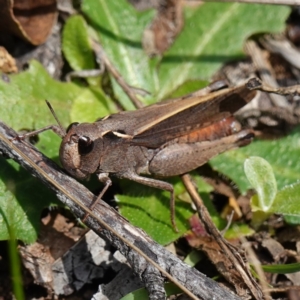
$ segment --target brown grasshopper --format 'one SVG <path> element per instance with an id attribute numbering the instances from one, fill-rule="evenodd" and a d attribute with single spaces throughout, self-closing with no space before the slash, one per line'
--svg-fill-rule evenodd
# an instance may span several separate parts
<path id="1" fill-rule="evenodd" d="M 181 98 L 165 101 L 133 111 L 127 111 L 107 116 L 92 123 L 72 123 L 65 132 L 57 119 L 49 102 L 48 105 L 59 125 L 51 125 L 25 135 L 29 136 L 51 129 L 62 137 L 59 154 L 62 165 L 69 174 L 79 179 L 86 179 L 95 172 L 100 181 L 104 183 L 104 187 L 98 198 L 99 200 L 111 184 L 110 175 L 122 178 L 126 178 L 136 182 L 170 192 L 171 222 L 176 229 L 175 220 L 174 188 L 171 184 L 161 180 L 143 176 L 139 174 L 160 177 L 167 177 L 184 174 L 204 164 L 211 158 L 229 149 L 246 145 L 250 143 L 254 135 L 251 130 L 243 130 L 239 122 L 231 115 L 252 99 L 256 92 L 250 90 L 244 85 L 232 88 L 224 88 L 220 90 L 215 90 L 217 85 L 211 85 L 205 89 Z"/>

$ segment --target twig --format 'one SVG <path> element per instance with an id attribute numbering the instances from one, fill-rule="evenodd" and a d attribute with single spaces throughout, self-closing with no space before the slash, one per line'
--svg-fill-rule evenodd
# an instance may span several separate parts
<path id="1" fill-rule="evenodd" d="M 106 55 L 104 50 L 100 44 L 96 41 L 94 39 L 90 42 L 92 42 L 92 46 L 97 57 L 97 60 L 104 63 L 107 69 L 115 79 L 134 104 L 136 108 L 141 108 L 144 106 L 142 102 L 138 99 L 133 88 L 128 85 L 119 72 L 110 61 Z"/>
<path id="2" fill-rule="evenodd" d="M 237 269 L 238 273 L 240 276 L 240 285 L 243 281 L 255 299 L 262 299 L 262 293 L 260 288 L 251 274 L 237 250 L 233 251 L 234 247 L 225 240 L 220 233 L 213 223 L 206 208 L 203 203 L 192 182 L 189 173 L 181 176 L 183 182 L 197 209 L 198 214 L 200 219 L 205 227 L 206 231 L 213 236 L 213 237 L 217 242 L 224 253 L 224 265 L 227 260 L 228 266 Z M 226 273 L 222 274 L 228 281 L 232 283 L 232 278 L 230 278 L 230 274 Z"/>
<path id="3" fill-rule="evenodd" d="M 14 139 L 17 135 L 15 132 L 4 124 L 0 122 L 0 153 L 11 158 L 21 165 L 33 175 L 40 179 L 44 184 L 55 192 L 60 201 L 67 205 L 74 214 L 81 218 L 88 212 L 89 216 L 85 223 L 98 234 L 111 242 L 127 259 L 136 273 L 139 274 L 149 291 L 156 281 L 161 281 L 161 273 L 187 293 L 193 299 L 205 299 L 209 300 L 213 299 L 220 300 L 228 299 L 233 300 L 240 300 L 240 298 L 193 268 L 188 266 L 164 248 L 155 242 L 141 230 L 133 226 L 113 209 L 101 200 L 92 212 L 87 208 L 94 201 L 95 197 L 91 192 L 74 179 L 65 174 L 57 165 L 42 154 L 31 145 L 24 142 Z"/>

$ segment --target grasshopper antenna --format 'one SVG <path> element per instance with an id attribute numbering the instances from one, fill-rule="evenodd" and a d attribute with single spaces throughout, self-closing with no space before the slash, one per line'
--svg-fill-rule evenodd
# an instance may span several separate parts
<path id="1" fill-rule="evenodd" d="M 58 124 L 58 128 L 57 128 L 59 132 L 55 132 L 62 137 L 64 137 L 66 135 L 66 131 L 59 120 L 52 106 L 48 100 L 45 100 L 46 103 L 53 116 Z"/>
<path id="2" fill-rule="evenodd" d="M 292 86 L 275 88 L 268 85 L 262 82 L 260 79 L 256 78 L 251 78 L 246 84 L 247 87 L 251 90 L 258 90 L 269 93 L 273 93 L 281 95 L 291 95 L 295 96 L 300 95 L 300 85 L 294 85 Z"/>

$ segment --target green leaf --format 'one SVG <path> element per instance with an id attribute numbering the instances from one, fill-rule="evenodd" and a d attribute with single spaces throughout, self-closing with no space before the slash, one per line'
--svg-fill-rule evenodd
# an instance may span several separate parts
<path id="1" fill-rule="evenodd" d="M 196 213 L 192 208 L 191 200 L 179 178 L 168 180 L 173 184 L 176 196 L 176 204 L 175 209 L 176 223 L 180 233 L 175 232 L 171 224 L 170 215 L 170 196 L 169 192 L 161 191 L 157 189 L 137 184 L 133 182 L 125 180 L 122 181 L 122 195 L 117 195 L 117 199 L 121 214 L 129 220 L 134 225 L 143 229 L 157 242 L 163 245 L 167 245 L 176 240 L 190 229 L 190 225 L 189 220 L 192 215 Z M 212 190 L 211 186 L 204 182 L 202 178 L 198 176 L 192 176 L 203 201 L 209 212 L 214 223 L 219 229 L 223 229 L 226 225 L 226 221 L 220 217 L 212 203 L 209 194 Z"/>
<path id="2" fill-rule="evenodd" d="M 244 166 L 246 175 L 251 184 L 256 190 L 258 194 L 253 196 L 251 205 L 255 212 L 252 220 L 256 223 L 261 223 L 269 214 L 273 213 L 282 214 L 288 217 L 293 217 L 294 223 L 298 221 L 299 223 L 300 213 L 299 203 L 300 195 L 300 182 L 285 187 L 277 193 L 277 187 L 275 177 L 271 165 L 263 159 L 259 157 L 251 157 L 246 160 Z"/>
<path id="3" fill-rule="evenodd" d="M 93 88 L 87 89 L 79 95 L 74 99 L 74 105 L 73 105 L 70 113 L 72 122 L 93 122 L 98 119 L 106 116 L 113 112 L 117 112 L 115 105 L 108 98 L 101 89 L 95 87 Z"/>
<path id="4" fill-rule="evenodd" d="M 171 224 L 170 213 L 170 193 L 142 185 L 137 184 L 127 180 L 122 180 L 121 185 L 124 195 L 117 195 L 117 199 L 120 212 L 123 216 L 130 220 L 132 224 L 143 229 L 157 242 L 163 245 L 167 245 L 177 239 L 190 228 L 188 220 L 194 213 L 189 203 L 176 199 L 175 213 L 176 217 L 176 224 L 179 230 L 177 234 Z M 174 186 L 177 196 L 179 190 L 184 190 L 181 182 L 177 182 Z"/>
<path id="5" fill-rule="evenodd" d="M 225 232 L 224 237 L 228 240 L 234 240 L 239 238 L 242 236 L 249 236 L 254 234 L 256 232 L 246 224 L 243 224 L 235 223 Z"/>
<path id="6" fill-rule="evenodd" d="M 16 130 L 25 129 L 31 130 L 40 128 L 55 123 L 54 119 L 45 103 L 45 99 L 49 100 L 53 106 L 59 119 L 65 127 L 70 124 L 70 120 L 69 113 L 72 106 L 72 100 L 86 91 L 86 88 L 81 88 L 72 83 L 61 83 L 52 79 L 46 71 L 39 63 L 32 61 L 28 70 L 16 75 L 7 76 L 6 80 L 0 80 L 0 110 L 1 120 Z M 5 239 L 9 238 L 9 228 L 14 231 L 16 238 L 22 240 L 27 243 L 33 242 L 37 236 L 37 232 L 40 222 L 40 218 L 41 210 L 55 202 L 56 197 L 45 188 L 39 182 L 10 160 L 6 161 L 1 158 L 0 179 L 1 210 L 0 223 L 0 239 Z M 52 132 L 46 132 L 39 135 L 38 148 L 47 156 L 57 159 L 59 146 L 61 139 Z"/>
<path id="7" fill-rule="evenodd" d="M 28 70 L 19 74 L 9 76 L 7 81 L 0 80 L 0 107 L 1 120 L 6 123 L 17 131 L 24 129 L 31 130 L 40 128 L 56 123 L 45 102 L 46 98 L 51 103 L 59 119 L 66 128 L 70 123 L 69 112 L 71 108 L 72 100 L 81 93 L 82 89 L 74 84 L 70 83 L 63 83 L 53 80 L 44 68 L 37 61 L 32 61 L 29 66 Z M 53 157 L 53 152 L 57 157 L 60 140 L 54 133 L 46 132 L 40 136 L 40 141 L 37 146 L 48 156 Z"/>
<path id="8" fill-rule="evenodd" d="M 298 272 L 300 271 L 300 263 L 292 263 L 290 264 L 285 264 L 267 265 L 261 265 L 262 269 L 266 272 L 276 274 L 286 274 Z"/>
<path id="9" fill-rule="evenodd" d="M 272 206 L 269 211 L 273 213 L 283 214 L 284 215 L 291 216 L 295 216 L 299 217 L 300 215 L 300 208 L 299 204 L 300 198 L 300 182 L 293 184 L 285 187 L 285 188 L 278 192 L 274 200 L 274 202 Z"/>
<path id="10" fill-rule="evenodd" d="M 149 296 L 147 291 L 145 288 L 141 288 L 134 291 L 121 298 L 120 300 L 134 300 L 145 299 L 143 300 L 149 299 Z M 167 296 L 175 295 L 181 293 L 182 291 L 176 286 L 172 283 L 167 283 L 164 285 Z"/>
<path id="11" fill-rule="evenodd" d="M 10 275 L 12 279 L 13 293 L 15 298 L 19 300 L 25 300 L 25 294 L 23 282 L 22 269 L 22 265 L 20 256 L 18 250 L 18 242 L 15 237 L 14 235 L 14 231 L 10 230 L 9 250 Z"/>
<path id="12" fill-rule="evenodd" d="M 149 295 L 146 289 L 144 288 L 140 288 L 126 295 L 119 300 L 132 300 L 145 299 L 145 300 L 149 299 Z"/>
<path id="13" fill-rule="evenodd" d="M 175 98 L 184 96 L 198 90 L 206 87 L 209 83 L 208 81 L 194 80 L 190 80 L 188 81 L 187 81 L 183 84 L 180 86 L 169 95 L 170 98 Z"/>
<path id="14" fill-rule="evenodd" d="M 53 203 L 56 203 L 56 199 L 55 195 L 49 192 L 44 186 L 40 184 L 38 180 L 32 177 L 25 171 L 15 163 L 9 162 L 2 158 L 0 158 L 0 165 L 1 163 L 0 173 L 0 240 L 10 239 L 10 233 L 13 232 L 15 238 L 21 240 L 26 243 L 32 243 L 36 240 L 38 231 L 40 224 L 40 215 L 43 208 Z"/>
<path id="15" fill-rule="evenodd" d="M 290 135 L 280 139 L 272 140 L 257 140 L 246 147 L 224 153 L 210 160 L 210 164 L 218 171 L 226 175 L 234 181 L 243 194 L 252 187 L 251 186 L 244 173 L 243 166 L 244 161 L 251 156 L 258 156 L 263 158 L 270 163 L 277 181 L 278 191 L 287 185 L 292 184 L 299 180 L 300 174 L 298 166 L 300 146 L 299 142 L 300 138 L 300 133 L 299 128 L 295 128 Z"/>
<path id="16" fill-rule="evenodd" d="M 147 12 L 139 13 L 126 1 L 85 0 L 82 4 L 82 9 L 89 24 L 95 29 L 98 34 L 99 39 L 109 59 L 122 75 L 126 82 L 132 86 L 144 89 L 150 92 L 157 90 L 155 86 L 156 75 L 154 67 L 142 49 L 141 40 L 143 31 L 146 25 L 150 22 L 154 12 Z M 115 94 L 126 109 L 134 109 L 134 107 L 126 95 L 113 79 L 113 86 Z M 152 102 L 146 101 L 145 104 Z"/>
<path id="17" fill-rule="evenodd" d="M 161 99 L 165 97 L 188 79 L 196 79 L 209 80 L 214 73 L 227 61 L 243 56 L 242 46 L 247 37 L 256 32 L 269 31 L 279 31 L 283 30 L 286 18 L 290 10 L 289 7 L 269 5 L 260 5 L 236 3 L 205 3 L 197 8 L 187 8 L 185 11 L 185 27 L 173 46 L 164 56 L 159 69 L 159 85 L 158 98 Z"/>
<path id="18" fill-rule="evenodd" d="M 296 225 L 300 224 L 300 215 L 296 216 L 285 215 L 284 218 L 285 222 L 291 225 Z"/>
<path id="19" fill-rule="evenodd" d="M 169 51 L 162 59 L 150 60 L 143 51 L 140 41 L 146 25 L 150 23 L 154 12 L 138 12 L 126 1 L 85 0 L 82 5 L 82 9 L 85 14 L 87 21 L 98 33 L 99 39 L 110 60 L 130 85 L 149 91 L 152 96 L 145 99 L 144 103 L 148 104 L 164 98 L 180 87 L 185 81 L 197 79 L 209 80 L 216 70 L 225 62 L 242 56 L 242 44 L 248 36 L 258 31 L 278 31 L 284 28 L 284 22 L 290 10 L 284 6 L 261 5 L 230 3 L 205 3 L 200 6 L 185 8 L 185 27 Z M 114 83 L 114 91 L 124 107 L 128 109 L 133 108 L 124 92 Z"/>
<path id="20" fill-rule="evenodd" d="M 68 19 L 64 27 L 62 39 L 62 50 L 66 59 L 72 68 L 76 71 L 87 70 L 91 70 L 96 68 L 94 54 L 91 46 L 89 40 L 86 23 L 83 17 L 78 15 L 74 15 Z M 87 78 L 89 84 L 97 87 L 100 83 L 99 77 L 93 77 Z"/>
<path id="21" fill-rule="evenodd" d="M 63 33 L 62 48 L 65 57 L 72 68 L 77 71 L 84 70 L 95 69 L 95 62 L 93 52 L 90 44 L 88 39 L 87 28 L 85 21 L 83 17 L 78 15 L 74 15 L 68 19 L 64 27 Z"/>
<path id="22" fill-rule="evenodd" d="M 204 253 L 198 250 L 192 250 L 186 257 L 184 260 L 185 263 L 192 267 L 193 267 L 205 257 Z"/>
<path id="23" fill-rule="evenodd" d="M 257 191 L 258 197 L 258 202 L 257 204 L 259 209 L 265 212 L 268 212 L 273 203 L 275 197 L 277 192 L 277 185 L 273 170 L 271 166 L 267 161 L 260 157 L 256 157 L 252 156 L 244 161 L 244 167 L 245 173 L 249 181 L 253 188 Z"/>

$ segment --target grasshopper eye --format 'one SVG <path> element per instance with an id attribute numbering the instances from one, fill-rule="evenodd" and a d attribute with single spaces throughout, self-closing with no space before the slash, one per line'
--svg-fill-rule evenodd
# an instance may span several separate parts
<path id="1" fill-rule="evenodd" d="M 89 153 L 93 150 L 94 144 L 94 143 L 89 137 L 85 136 L 80 136 L 78 140 L 78 151 L 80 155 L 85 155 Z"/>
<path id="2" fill-rule="evenodd" d="M 66 132 L 68 133 L 73 126 L 76 126 L 80 124 L 78 122 L 74 122 L 70 124 L 67 128 Z"/>

